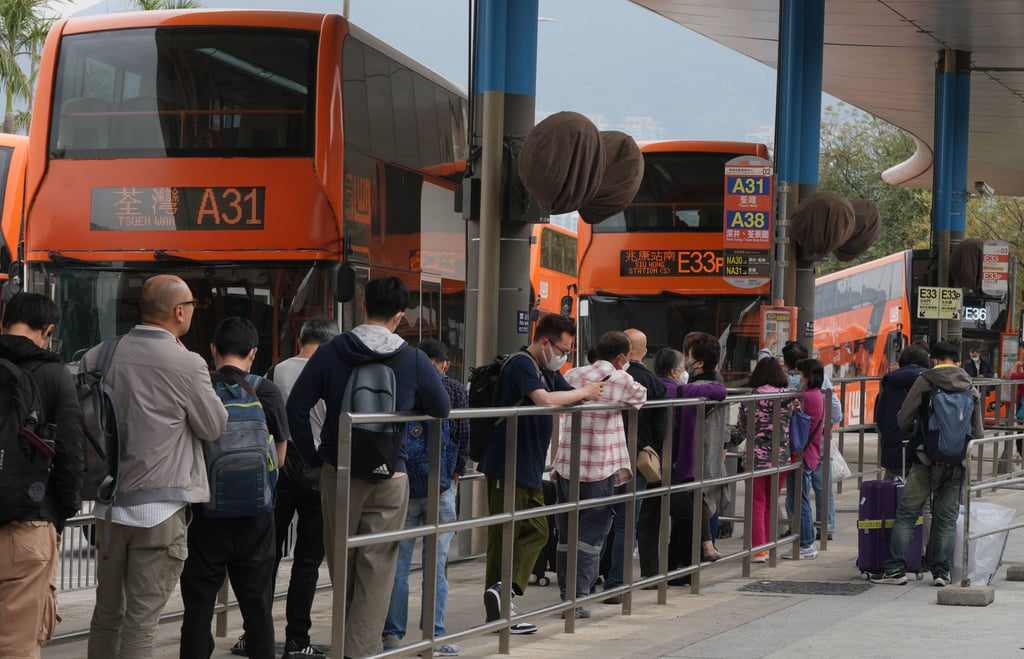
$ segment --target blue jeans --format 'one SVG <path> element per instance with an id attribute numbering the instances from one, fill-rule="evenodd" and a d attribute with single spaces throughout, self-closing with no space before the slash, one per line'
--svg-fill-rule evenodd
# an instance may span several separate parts
<path id="1" fill-rule="evenodd" d="M 801 548 L 807 548 L 814 544 L 815 537 L 815 531 L 813 517 L 810 504 L 810 496 L 812 485 L 812 478 L 814 471 L 803 465 L 802 470 L 802 494 L 801 509 L 800 542 Z M 794 504 L 794 475 L 790 474 L 787 478 L 786 501 L 787 512 L 792 520 Z"/>
<path id="2" fill-rule="evenodd" d="M 826 457 L 823 455 L 818 465 L 812 473 L 811 481 L 815 495 L 816 514 L 816 518 L 819 524 L 824 528 L 824 517 L 822 508 L 823 504 L 823 489 L 824 483 L 823 476 Z M 835 532 L 835 501 L 834 490 L 830 481 L 829 486 L 829 503 L 827 532 L 831 534 Z"/>
<path id="3" fill-rule="evenodd" d="M 622 585 L 624 572 L 624 544 L 626 517 L 626 502 L 612 505 L 613 517 L 613 539 L 611 547 L 606 549 L 611 551 L 609 574 L 606 577 L 605 588 L 612 588 Z M 636 482 L 636 491 L 640 492 L 646 489 L 646 479 L 638 472 L 635 476 Z M 623 494 L 627 492 L 628 482 L 613 489 L 615 494 Z M 641 500 L 637 500 L 635 504 L 635 521 L 639 519 L 639 515 Z"/>
<path id="4" fill-rule="evenodd" d="M 959 510 L 963 468 L 958 465 L 945 465 L 931 466 L 915 463 L 911 468 L 902 491 L 902 495 L 895 519 L 890 546 L 890 557 L 885 566 L 885 573 L 904 572 L 906 568 L 905 554 L 912 537 L 917 519 L 926 500 L 934 493 L 932 501 L 932 524 L 928 541 L 928 552 L 929 568 L 933 575 L 948 574 L 956 536 L 956 522 Z"/>
<path id="5" fill-rule="evenodd" d="M 404 540 L 400 542 L 396 573 L 389 607 L 382 635 L 404 638 L 407 628 L 410 569 L 416 538 Z M 438 535 L 435 618 L 434 627 L 434 637 L 446 634 L 444 622 L 448 591 L 448 584 L 445 573 L 450 543 L 455 533 L 447 532 Z M 409 502 L 405 528 L 413 528 L 427 523 L 427 498 L 411 498 Z M 441 523 L 452 522 L 457 519 L 456 506 L 456 487 L 453 486 L 441 493 L 439 503 L 439 519 Z M 426 560 L 426 549 L 424 545 L 421 561 L 421 566 Z M 419 626 L 422 630 L 422 609 Z"/>

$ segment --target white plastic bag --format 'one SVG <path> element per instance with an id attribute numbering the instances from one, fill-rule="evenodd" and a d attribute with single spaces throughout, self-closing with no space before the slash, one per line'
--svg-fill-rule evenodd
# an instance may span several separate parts
<path id="1" fill-rule="evenodd" d="M 1007 541 L 1008 531 L 972 540 L 969 549 L 969 576 L 972 586 L 989 585 L 1000 564 Z M 991 503 L 979 502 L 972 502 L 970 529 L 972 534 L 999 528 L 1012 523 L 1016 513 L 1015 509 Z M 956 539 L 950 569 L 952 584 L 959 584 L 962 578 L 964 509 L 961 505 L 956 526 Z"/>
<path id="2" fill-rule="evenodd" d="M 830 450 L 831 478 L 833 482 L 838 482 L 843 480 L 852 476 L 852 472 L 840 451 L 837 445 L 833 443 Z"/>

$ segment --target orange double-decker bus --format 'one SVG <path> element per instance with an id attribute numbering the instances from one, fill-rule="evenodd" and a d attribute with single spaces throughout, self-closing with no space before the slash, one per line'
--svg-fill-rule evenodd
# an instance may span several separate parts
<path id="1" fill-rule="evenodd" d="M 535 311 L 534 316 L 550 313 L 557 313 L 569 316 L 573 315 L 576 301 L 577 283 L 577 234 L 570 229 L 554 224 L 535 224 L 532 232 L 530 256 L 531 308 Z"/>
<path id="2" fill-rule="evenodd" d="M 58 347 L 69 362 L 102 338 L 126 331 L 137 321 L 140 285 L 154 273 L 174 273 L 184 278 L 201 301 L 187 343 L 204 353 L 217 321 L 235 314 L 251 319 L 261 332 L 256 371 L 294 353 L 298 327 L 310 316 L 336 317 L 344 330 L 360 322 L 362 284 L 370 277 L 395 274 L 406 280 L 415 296 L 400 332 L 412 341 L 430 335 L 452 343 L 455 375 L 461 370 L 465 315 L 465 228 L 455 208 L 455 187 L 468 134 L 465 92 L 336 15 L 270 11 L 191 10 L 143 12 L 61 20 L 54 24 L 43 50 L 30 137 L 24 260 L 27 288 L 52 295 L 63 311 Z M 356 296 L 339 308 L 332 295 L 333 269 L 344 262 L 356 269 Z"/>
<path id="3" fill-rule="evenodd" d="M 917 308 L 918 287 L 931 285 L 936 264 L 927 249 L 906 250 L 820 277 L 816 280 L 815 299 L 814 351 L 825 366 L 826 374 L 834 379 L 861 376 L 883 376 L 895 364 L 904 346 L 915 339 L 931 343 L 929 320 L 921 318 Z M 977 291 L 966 290 L 964 294 L 962 326 L 964 355 L 976 348 L 990 364 L 999 365 L 1000 334 L 1008 330 L 1006 298 L 986 296 Z M 864 410 L 860 406 L 861 397 L 859 388 L 848 388 L 843 406 L 847 424 L 862 423 L 872 423 L 879 381 L 865 382 Z M 995 391 L 989 391 L 989 404 L 995 400 Z"/>
<path id="4" fill-rule="evenodd" d="M 9 270 L 18 255 L 18 245 L 20 241 L 24 206 L 24 193 L 28 146 L 28 138 L 24 136 L 0 133 L 0 189 L 2 193 L 0 200 L 0 285 L 8 279 Z"/>
<path id="5" fill-rule="evenodd" d="M 605 331 L 636 328 L 646 332 L 651 352 L 663 346 L 681 349 L 686 335 L 697 330 L 718 336 L 724 348 L 721 369 L 728 382 L 739 382 L 749 375 L 760 345 L 762 306 L 769 304 L 769 258 L 770 222 L 765 215 L 727 215 L 726 163 L 738 157 L 768 158 L 767 146 L 751 143 L 700 141 L 667 141 L 641 144 L 645 168 L 640 188 L 632 203 L 622 212 L 594 225 L 579 222 L 579 354 L 584 355 Z M 770 174 L 739 181 L 730 176 L 731 185 L 745 189 L 745 201 L 771 204 Z M 752 230 L 758 249 L 732 249 Z"/>

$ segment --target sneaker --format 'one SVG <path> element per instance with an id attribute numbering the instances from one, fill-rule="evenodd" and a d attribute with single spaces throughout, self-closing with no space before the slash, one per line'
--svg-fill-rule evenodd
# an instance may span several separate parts
<path id="1" fill-rule="evenodd" d="M 808 548 L 801 547 L 799 551 L 799 560 L 808 560 L 815 559 L 818 554 L 817 546 L 812 544 Z M 793 552 L 791 548 L 781 556 L 782 559 L 793 560 Z"/>
<path id="2" fill-rule="evenodd" d="M 769 554 L 768 551 L 762 551 L 754 554 L 751 559 L 751 563 L 767 563 Z"/>
<path id="3" fill-rule="evenodd" d="M 245 633 L 239 637 L 237 642 L 232 646 L 231 650 L 232 654 L 239 656 L 247 657 L 248 653 L 246 648 Z"/>
<path id="4" fill-rule="evenodd" d="M 487 623 L 501 618 L 500 605 L 501 582 L 496 582 L 485 591 L 484 595 L 484 599 L 486 618 Z"/>
<path id="5" fill-rule="evenodd" d="M 575 619 L 587 619 L 591 618 L 592 614 L 591 610 L 589 606 L 584 605 L 575 608 Z M 564 619 L 567 617 L 568 611 L 563 611 L 560 618 Z"/>
<path id="6" fill-rule="evenodd" d="M 310 645 L 308 645 L 303 648 L 289 651 L 287 649 L 282 656 L 282 659 L 326 659 L 328 655 L 315 649 Z"/>
<path id="7" fill-rule="evenodd" d="M 897 572 L 891 572 L 876 574 L 871 576 L 870 580 L 874 583 L 892 585 L 906 585 L 908 580 L 904 571 Z"/>
<path id="8" fill-rule="evenodd" d="M 933 575 L 933 586 L 940 587 L 944 587 L 950 584 L 950 578 L 949 574 L 945 573 L 938 573 Z"/>
<path id="9" fill-rule="evenodd" d="M 433 654 L 436 656 L 458 656 L 460 652 L 459 647 L 453 644 L 446 644 L 433 649 Z"/>
<path id="10" fill-rule="evenodd" d="M 390 650 L 395 649 L 399 647 L 401 643 L 401 639 L 397 636 L 391 635 L 384 635 L 382 641 L 383 639 L 383 650 Z"/>
<path id="11" fill-rule="evenodd" d="M 532 623 L 518 623 L 510 626 L 510 633 L 514 635 L 522 635 L 535 633 L 539 630 L 536 625 Z"/>

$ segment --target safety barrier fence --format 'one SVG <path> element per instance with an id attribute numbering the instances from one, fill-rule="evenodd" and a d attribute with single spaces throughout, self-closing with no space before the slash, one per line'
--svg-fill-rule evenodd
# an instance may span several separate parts
<path id="1" fill-rule="evenodd" d="M 560 513 L 568 513 L 569 531 L 566 572 L 568 601 L 510 617 L 510 591 L 502 589 L 502 619 L 435 638 L 430 624 L 421 641 L 384 654 L 388 657 L 429 651 L 431 647 L 498 630 L 499 652 L 509 651 L 509 626 L 619 594 L 623 597 L 622 614 L 631 614 L 633 591 L 648 586 L 658 587 L 657 602 L 664 605 L 668 599 L 667 581 L 690 576 L 692 594 L 701 592 L 701 571 L 710 564 L 696 561 L 690 566 L 668 570 L 668 550 L 671 494 L 693 492 L 691 557 L 702 557 L 700 535 L 702 494 L 706 488 L 750 483 L 754 477 L 770 476 L 772 492 L 778 492 L 780 482 L 791 474 L 794 480 L 794 518 L 787 523 L 793 538 L 780 541 L 776 514 L 765 545 L 751 546 L 752 496 L 744 496 L 742 515 L 721 515 L 721 520 L 743 525 L 742 549 L 722 556 L 715 565 L 736 563 L 745 577 L 751 574 L 750 560 L 753 554 L 767 549 L 771 566 L 777 565 L 777 548 L 791 543 L 798 554 L 802 475 L 798 462 L 771 469 L 751 470 L 714 479 L 704 479 L 704 441 L 695 442 L 695 480 L 636 491 L 635 479 L 627 484 L 625 493 L 598 499 L 579 500 L 580 423 L 584 412 L 621 411 L 627 418 L 629 452 L 635 466 L 637 410 L 627 406 L 590 404 L 565 408 L 530 407 L 453 410 L 451 419 L 490 417 L 507 419 L 506 480 L 514 481 L 517 427 L 520 417 L 543 415 L 559 416 L 568 414 L 573 421 L 567 441 L 572 442 L 572 468 L 569 476 L 569 502 L 527 510 L 513 511 L 514 490 L 506 487 L 503 513 L 481 517 L 468 516 L 464 506 L 459 521 L 371 535 L 348 536 L 348 506 L 336 507 L 335 566 L 344 566 L 348 549 L 380 542 L 394 542 L 409 538 L 423 538 L 426 543 L 426 560 L 420 569 L 424 570 L 423 619 L 432 620 L 435 599 L 437 535 L 446 532 L 482 529 L 499 523 L 504 529 L 502 551 L 503 583 L 511 583 L 512 525 L 518 521 Z M 624 534 L 624 586 L 585 598 L 574 599 L 579 510 L 625 502 L 626 529 L 635 529 L 637 501 L 660 497 L 659 566 L 657 575 L 641 578 L 634 576 L 634 534 Z M 88 540 L 95 521 L 90 513 L 82 514 L 69 522 L 59 574 L 59 589 L 68 591 L 95 587 L 95 551 Z M 731 389 L 728 398 L 721 403 L 692 399 L 648 402 L 644 409 L 697 407 L 695 437 L 704 438 L 705 410 L 722 405 L 730 407 L 733 420 L 739 403 L 772 400 L 776 453 L 782 432 L 779 403 L 795 394 L 754 395 Z M 335 656 L 343 656 L 347 569 L 339 569 L 333 589 L 332 639 Z M 430 485 L 427 506 L 429 520 L 438 518 L 440 424 L 431 424 Z M 425 420 L 429 417 L 408 414 L 388 415 L 342 415 L 340 436 L 347 437 L 352 423 Z M 338 501 L 348 501 L 350 445 L 339 443 Z M 225 634 L 228 612 L 236 607 L 224 590 L 217 606 L 217 635 Z M 747 440 L 742 452 L 730 451 L 727 457 L 755 464 L 753 442 Z M 471 473 L 459 480 L 460 492 L 480 488 L 482 475 Z M 828 456 L 832 435 L 831 424 L 824 423 L 823 459 Z M 662 483 L 671 483 L 671 462 L 662 460 Z M 663 442 L 663 455 L 669 455 L 673 438 L 670 425 Z M 55 643 L 83 637 L 87 631 L 58 635 Z M 748 437 L 754 432 L 754 405 L 748 405 Z M 161 620 L 181 619 L 181 611 L 166 612 Z M 566 616 L 565 631 L 574 631 L 575 616 Z M 825 458 L 825 483 L 830 483 L 829 463 Z M 829 487 L 823 489 L 825 511 L 828 507 Z M 827 550 L 827 534 L 822 532 L 820 547 Z M 864 456 L 857 454 L 852 461 L 863 464 Z M 824 392 L 827 415 L 829 392 Z M 462 559 L 476 557 L 463 552 Z"/>
<path id="2" fill-rule="evenodd" d="M 967 465 L 976 467 L 977 472 L 972 479 L 972 468 L 965 469 L 963 479 L 963 530 L 961 587 L 971 587 L 969 544 L 974 540 L 1024 527 L 1024 521 L 1009 524 L 972 533 L 970 528 L 972 500 L 987 490 L 991 490 L 1020 487 L 1024 482 L 1024 470 L 1009 467 L 1006 473 L 999 473 L 998 468 L 994 469 L 986 478 L 982 473 L 984 447 L 991 447 L 993 455 L 1001 448 L 1002 454 L 1011 456 L 1010 463 L 1012 463 L 1013 448 L 1019 442 L 1024 441 L 1024 432 L 1017 431 L 996 435 L 970 441 L 967 448 Z M 993 459 L 992 464 L 996 468 L 998 461 Z"/>
<path id="3" fill-rule="evenodd" d="M 520 419 L 540 415 L 570 415 L 570 434 L 559 441 L 570 441 L 571 455 L 567 502 L 523 510 L 514 510 L 515 488 L 503 488 L 502 513 L 438 524 L 440 472 L 440 425 L 431 423 L 427 517 L 435 521 L 423 526 L 391 532 L 349 536 L 349 507 L 339 505 L 335 512 L 334 565 L 342 566 L 349 549 L 421 537 L 426 547 L 423 569 L 422 620 L 434 618 L 437 539 L 441 533 L 502 525 L 501 582 L 512 583 L 513 525 L 525 520 L 564 512 L 569 517 L 566 559 L 566 601 L 515 615 L 511 613 L 511 588 L 500 589 L 500 619 L 435 637 L 432 625 L 426 625 L 421 640 L 378 655 L 384 657 L 431 653 L 431 648 L 491 632 L 498 632 L 498 652 L 509 653 L 511 626 L 618 595 L 623 597 L 622 614 L 630 615 L 634 590 L 655 585 L 659 604 L 668 603 L 668 580 L 690 576 L 692 593 L 700 593 L 702 569 L 710 564 L 697 561 L 686 567 L 668 569 L 670 495 L 692 491 L 690 556 L 700 557 L 700 529 L 704 488 L 742 482 L 748 485 L 755 477 L 771 477 L 771 492 L 778 492 L 781 478 L 794 474 L 795 511 L 800 511 L 801 471 L 799 462 L 772 468 L 754 470 L 714 479 L 703 479 L 704 441 L 695 442 L 695 480 L 656 487 L 637 492 L 634 479 L 623 494 L 579 500 L 582 414 L 594 412 L 624 412 L 627 417 L 627 445 L 635 466 L 637 443 L 637 409 L 615 404 L 589 404 L 563 408 L 538 407 L 490 408 L 452 411 L 452 419 L 489 417 L 506 419 L 504 482 L 515 482 L 517 432 Z M 579 512 L 586 509 L 652 498 L 661 498 L 658 551 L 658 575 L 636 578 L 633 573 L 633 533 L 625 533 L 623 586 L 584 597 L 575 597 Z M 779 404 L 795 394 L 787 393 L 730 396 L 723 404 L 693 398 L 648 402 L 644 408 L 653 409 L 695 406 L 696 437 L 704 437 L 705 412 L 710 406 L 771 401 L 773 406 L 773 455 L 778 453 L 783 431 Z M 737 562 L 744 576 L 750 576 L 752 554 L 767 549 L 771 567 L 777 563 L 778 525 L 771 527 L 767 544 L 751 546 L 752 497 L 745 495 L 743 548 L 720 558 L 715 565 Z M 347 614 L 346 603 L 349 575 L 345 569 L 336 569 L 333 587 L 332 655 L 343 657 Z M 341 414 L 339 437 L 349 437 L 352 424 L 426 420 L 430 417 L 413 415 Z M 338 501 L 346 501 L 351 479 L 351 447 L 348 441 L 340 441 L 336 484 Z M 755 405 L 747 405 L 747 439 L 744 452 L 747 466 L 755 465 L 753 438 Z M 798 554 L 800 515 L 794 514 L 791 521 L 792 540 L 784 541 Z M 635 505 L 625 505 L 625 528 L 635 528 Z M 662 460 L 662 483 L 671 483 L 671 461 Z M 567 634 L 575 631 L 575 615 L 565 615 L 564 626 Z M 672 430 L 663 439 L 663 455 L 671 455 Z M 481 582 L 481 592 L 488 585 Z"/>

